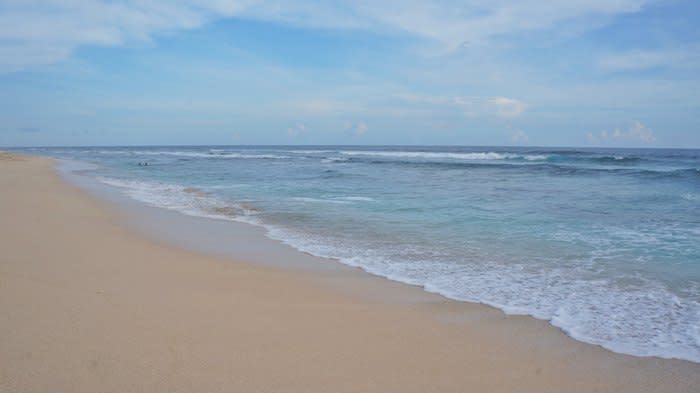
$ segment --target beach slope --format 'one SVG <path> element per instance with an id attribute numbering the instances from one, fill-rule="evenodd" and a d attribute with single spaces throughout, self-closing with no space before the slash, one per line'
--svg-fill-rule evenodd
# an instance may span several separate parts
<path id="1" fill-rule="evenodd" d="M 329 286 L 328 272 L 296 271 L 201 255 L 141 237 L 126 226 L 116 210 L 68 184 L 55 173 L 52 160 L 1 153 L 0 158 L 0 392 L 594 392 L 700 392 L 700 366 L 690 362 L 626 356 L 574 341 L 544 322 L 527 317 L 508 317 L 488 307 L 451 301 L 427 294 L 424 301 L 386 302 Z M 401 285 L 408 292 L 421 290 Z"/>

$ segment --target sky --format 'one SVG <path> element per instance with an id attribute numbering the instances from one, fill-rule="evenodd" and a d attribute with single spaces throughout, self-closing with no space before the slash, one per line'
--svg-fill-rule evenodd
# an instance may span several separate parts
<path id="1" fill-rule="evenodd" d="M 651 147 L 700 147 L 700 0 L 519 0 L 290 1 L 162 0 L 120 1 L 70 0 L 0 0 L 0 146 L 321 144 L 464 145 Z"/>

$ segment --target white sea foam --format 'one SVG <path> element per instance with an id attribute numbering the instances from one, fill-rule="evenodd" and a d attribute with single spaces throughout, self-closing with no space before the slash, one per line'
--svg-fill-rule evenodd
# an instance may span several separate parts
<path id="1" fill-rule="evenodd" d="M 296 201 L 314 203 L 321 203 L 344 204 L 348 204 L 354 202 L 372 202 L 376 200 L 370 197 L 358 196 L 325 196 L 321 198 L 305 197 L 292 197 L 291 199 Z"/>
<path id="2" fill-rule="evenodd" d="M 293 158 L 287 155 L 251 153 L 234 152 L 213 149 L 208 152 L 182 151 L 170 151 L 148 150 L 101 150 L 96 152 L 101 154 L 112 155 L 128 155 L 137 157 L 140 156 L 167 156 L 193 158 L 209 158 L 232 159 L 286 159 Z"/>
<path id="3" fill-rule="evenodd" d="M 321 160 L 322 163 L 334 163 L 345 162 L 349 161 L 349 158 L 345 157 L 326 157 Z"/>
<path id="4" fill-rule="evenodd" d="M 457 153 L 447 152 L 422 152 L 400 151 L 339 151 L 340 154 L 352 156 L 369 156 L 393 158 L 439 159 L 460 160 L 482 161 L 489 160 L 513 160 L 522 159 L 530 161 L 535 161 L 546 160 L 549 156 L 536 154 L 522 154 L 508 153 L 486 152 Z"/>
<path id="5" fill-rule="evenodd" d="M 696 193 L 683 193 L 682 195 L 681 193 L 681 198 L 685 199 L 685 200 L 693 202 L 700 201 L 700 194 Z"/>
<path id="6" fill-rule="evenodd" d="M 333 199 L 323 199 L 319 198 L 303 197 L 293 197 L 292 199 L 296 201 L 312 203 L 322 203 L 341 204 L 345 204 L 349 203 L 349 201 Z"/>
<path id="7" fill-rule="evenodd" d="M 525 160 L 532 161 L 537 161 L 546 160 L 550 157 L 546 155 L 523 155 L 523 157 Z"/>
<path id="8" fill-rule="evenodd" d="M 336 197 L 335 199 L 343 200 L 348 201 L 360 201 L 369 202 L 374 201 L 376 200 L 370 197 L 356 196 L 345 196 L 343 197 Z"/>
<path id="9" fill-rule="evenodd" d="M 239 159 L 287 159 L 291 157 L 285 155 L 267 154 L 253 154 L 233 152 L 209 153 L 204 153 L 180 151 L 173 151 L 171 152 L 142 152 L 136 154 L 153 155 L 176 156 L 180 157 L 203 158 Z"/>
<path id="10" fill-rule="evenodd" d="M 163 183 L 150 182 L 102 177 L 96 179 L 105 184 L 119 188 L 127 195 L 136 200 L 152 206 L 174 210 L 188 215 L 222 219 L 240 219 L 245 218 L 250 219 L 256 212 L 239 204 L 226 201 L 195 188 Z"/>
<path id="11" fill-rule="evenodd" d="M 285 153 L 306 154 L 328 154 L 337 153 L 342 156 L 321 158 L 324 162 L 336 162 L 345 161 L 349 159 L 343 156 L 360 156 L 394 158 L 436 159 L 482 161 L 491 160 L 516 160 L 539 161 L 547 160 L 550 156 L 539 154 L 524 154 L 489 152 L 475 152 L 463 153 L 441 152 L 379 151 L 346 151 L 314 150 L 284 150 Z M 156 156 L 170 156 L 194 158 L 263 159 L 282 159 L 301 158 L 297 156 L 293 157 L 287 154 L 230 151 L 222 149 L 211 149 L 207 152 L 196 151 L 124 150 L 98 150 L 97 153 L 109 155 Z"/>
<path id="12" fill-rule="evenodd" d="M 320 154 L 333 153 L 336 151 L 330 150 L 281 150 L 288 153 L 307 154 Z"/>

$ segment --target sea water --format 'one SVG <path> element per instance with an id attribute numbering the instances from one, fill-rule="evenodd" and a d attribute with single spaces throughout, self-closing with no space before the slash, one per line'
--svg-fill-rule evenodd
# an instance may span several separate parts
<path id="1" fill-rule="evenodd" d="M 141 202 L 195 216 L 246 222 L 266 227 L 268 236 L 315 255 L 332 258 L 380 276 L 420 286 L 453 299 L 488 304 L 511 314 L 526 314 L 549 321 L 574 338 L 626 354 L 677 358 L 700 362 L 700 150 L 503 148 L 499 147 L 348 147 L 344 146 L 298 147 L 281 146 L 249 147 L 119 147 L 23 149 L 29 153 L 96 163 L 89 175 Z"/>

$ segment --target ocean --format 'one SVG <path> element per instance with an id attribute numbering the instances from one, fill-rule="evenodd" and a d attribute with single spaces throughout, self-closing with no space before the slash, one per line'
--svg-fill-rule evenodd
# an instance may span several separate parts
<path id="1" fill-rule="evenodd" d="M 87 175 L 140 202 L 194 216 L 246 222 L 266 228 L 267 235 L 305 252 L 335 260 L 390 279 L 419 286 L 455 300 L 483 303 L 513 314 L 525 314 L 551 322 L 573 338 L 625 354 L 685 359 L 700 363 L 700 150 L 394 146 L 180 146 L 154 147 L 26 148 L 23 152 L 96 164 Z"/>

